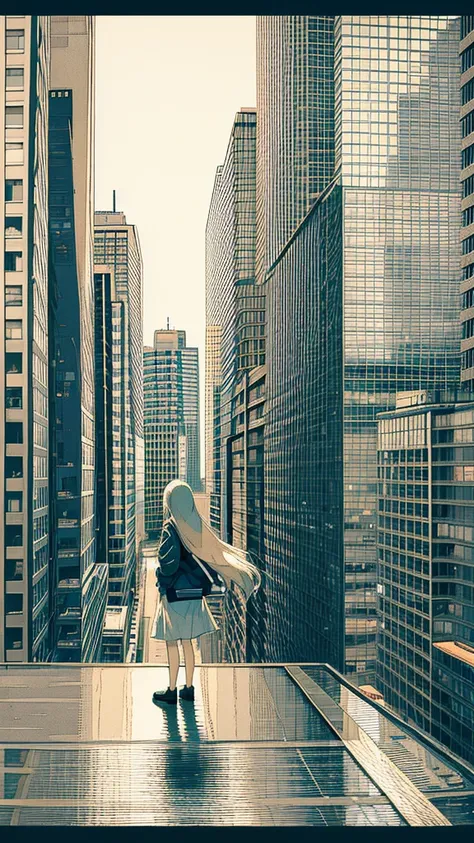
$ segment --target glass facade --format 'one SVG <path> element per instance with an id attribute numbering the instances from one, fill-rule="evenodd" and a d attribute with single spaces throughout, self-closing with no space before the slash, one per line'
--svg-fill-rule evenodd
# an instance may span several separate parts
<path id="1" fill-rule="evenodd" d="M 311 661 L 314 657 L 341 669 L 343 662 L 343 525 L 342 408 L 343 355 L 342 342 L 342 189 L 336 184 L 321 196 L 266 280 L 267 324 L 267 362 L 264 452 L 265 550 L 265 575 L 266 633 L 262 653 L 263 661 Z"/>
<path id="2" fill-rule="evenodd" d="M 445 17 L 394 17 L 338 19 L 336 26 L 336 164 L 341 167 L 344 194 L 344 353 L 345 357 L 344 424 L 346 619 L 346 671 L 373 674 L 375 666 L 375 613 L 376 411 L 394 406 L 394 393 L 400 390 L 457 387 L 459 376 L 459 158 L 459 20 Z"/>
<path id="3" fill-rule="evenodd" d="M 110 522 L 113 516 L 110 512 L 112 488 L 113 416 L 112 384 L 113 358 L 112 304 L 115 299 L 115 288 L 112 271 L 105 267 L 96 266 L 94 275 L 95 293 L 95 369 L 96 375 L 95 412 L 97 452 L 96 464 L 97 486 L 97 523 L 101 525 L 97 533 L 96 546 L 97 561 L 107 563 L 109 558 Z"/>
<path id="4" fill-rule="evenodd" d="M 462 209 L 461 256 L 462 333 L 461 350 L 462 368 L 461 379 L 466 389 L 474 390 L 474 320 L 473 316 L 474 296 L 474 146 L 474 16 L 461 16 L 461 35 L 460 51 L 461 73 L 461 151 Z"/>
<path id="5" fill-rule="evenodd" d="M 206 231 L 206 428 L 207 484 L 211 497 L 211 525 L 224 540 L 248 550 L 247 513 L 250 507 L 255 518 L 254 500 L 248 500 L 247 459 L 247 428 L 258 409 L 247 410 L 247 386 L 249 373 L 257 370 L 265 363 L 265 290 L 255 284 L 256 218 L 256 159 L 257 117 L 254 109 L 242 109 L 236 114 L 224 163 L 217 171 Z M 220 632 L 223 660 L 231 662 L 246 661 L 248 627 L 246 606 L 237 590 L 229 589 L 221 607 L 226 622 Z M 263 487 L 260 483 L 258 507 L 260 507 Z M 211 645 L 203 642 L 205 654 Z M 251 452 L 252 460 L 256 451 L 254 447 Z"/>
<path id="6" fill-rule="evenodd" d="M 76 578 L 81 581 L 95 561 L 95 443 L 94 414 L 89 405 L 89 397 L 94 395 L 94 364 L 89 358 L 90 345 L 82 342 L 83 322 L 87 322 L 90 330 L 89 309 L 86 317 L 81 303 L 89 297 L 80 289 L 84 279 L 78 277 L 76 243 L 72 133 L 73 90 L 62 89 L 50 91 L 49 120 L 49 186 L 50 282 L 54 289 L 51 296 L 51 356 L 54 361 L 54 383 L 51 398 L 51 445 L 50 462 L 54 488 L 51 510 L 53 528 L 51 549 L 55 576 L 55 588 L 64 579 Z M 77 610 L 81 608 L 71 604 L 67 598 L 58 595 L 56 602 L 54 637 L 56 649 L 55 657 L 58 661 L 81 660 L 81 636 L 74 634 L 78 625 Z M 73 609 L 74 620 L 69 624 L 68 608 Z M 59 641 L 68 643 L 65 653 L 58 645 Z M 82 627 L 87 627 L 87 618 L 82 616 Z M 100 652 L 100 635 L 96 654 Z"/>
<path id="7" fill-rule="evenodd" d="M 121 606 L 132 605 L 132 589 L 136 589 L 137 547 L 144 536 L 139 533 L 143 523 L 143 501 L 137 501 L 137 493 L 144 489 L 143 478 L 137 478 L 137 473 L 143 464 L 143 434 L 142 305 L 142 259 L 136 226 L 127 224 L 124 214 L 117 212 L 95 212 L 94 264 L 108 267 L 113 271 L 115 287 L 115 299 L 112 303 L 112 485 L 109 509 L 109 605 Z"/>
<path id="8" fill-rule="evenodd" d="M 376 637 L 376 412 L 394 407 L 396 390 L 455 387 L 459 378 L 459 229 L 460 223 L 459 18 L 418 16 L 339 16 L 334 21 L 334 57 L 331 64 L 334 84 L 334 178 L 340 192 L 339 226 L 329 230 L 330 243 L 322 240 L 301 245 L 308 236 L 298 230 L 271 270 L 267 260 L 267 291 L 279 276 L 283 299 L 290 279 L 313 263 L 317 268 L 306 283 L 317 288 L 322 255 L 338 252 L 338 282 L 341 286 L 338 342 L 330 361 L 344 359 L 334 409 L 335 429 L 342 434 L 338 444 L 324 446 L 323 465 L 334 446 L 334 458 L 343 460 L 344 500 L 324 494 L 317 516 L 323 534 L 332 519 L 324 517 L 324 507 L 344 508 L 344 551 L 338 566 L 346 571 L 345 670 L 369 681 L 375 673 Z M 282 520 L 280 510 L 299 505 L 293 491 L 295 458 L 282 456 L 298 450 L 306 425 L 312 432 L 330 376 L 307 377 L 306 354 L 310 361 L 315 346 L 326 354 L 308 308 L 301 305 L 313 292 L 304 291 L 278 306 L 275 292 L 268 330 L 267 422 L 265 466 L 266 500 L 272 500 L 266 511 L 267 557 L 282 581 L 274 615 L 289 597 L 293 558 L 301 556 L 298 516 Z M 309 608 L 308 633 L 290 641 L 290 623 L 284 643 L 275 633 L 276 646 L 300 647 L 294 657 L 321 657 L 322 637 Z M 279 111 L 262 102 L 273 122 L 261 138 L 282 138 L 285 125 Z M 301 392 L 295 439 L 287 443 L 295 399 L 293 372 L 300 372 Z M 270 68 L 258 66 L 259 74 L 272 73 L 279 87 L 285 66 L 277 61 Z M 270 169 L 258 207 L 275 195 Z M 270 357 L 288 343 L 278 376 Z M 328 563 L 314 552 L 309 570 L 325 569 Z M 258 90 L 272 89 L 269 81 L 258 82 Z M 275 25 L 260 21 L 260 33 Z M 337 616 L 333 616 L 328 629 L 333 636 Z M 292 337 L 299 330 L 301 349 Z M 257 214 L 261 237 L 263 223 Z"/>
<path id="9" fill-rule="evenodd" d="M 263 282 L 265 273 L 272 265 L 316 199 L 332 179 L 334 168 L 335 141 L 334 136 L 334 16 L 288 16 L 257 16 L 257 213 L 258 217 L 256 271 L 258 282 Z"/>
<path id="10" fill-rule="evenodd" d="M 197 492 L 200 488 L 199 417 L 199 378 L 198 349 L 187 347 L 185 331 L 157 330 L 154 336 L 154 347 L 144 347 L 145 463 L 145 526 L 149 539 L 160 539 L 163 519 L 163 493 L 169 482 L 178 478 L 184 480 Z"/>
<path id="11" fill-rule="evenodd" d="M 410 721 L 424 729 L 470 763 L 474 760 L 474 565 L 473 542 L 474 516 L 474 404 L 452 404 L 453 396 L 424 394 L 403 400 L 400 396 L 397 412 L 380 415 L 378 426 L 378 603 L 380 622 L 378 640 L 377 681 L 387 703 Z M 439 401 L 443 406 L 420 406 Z"/>
<path id="12" fill-rule="evenodd" d="M 94 174 L 95 21 L 92 16 L 58 17 L 51 18 L 51 87 L 49 99 L 49 188 L 50 352 L 52 364 L 50 379 L 50 464 L 52 488 L 51 501 L 51 553 L 55 592 L 53 641 L 55 661 L 96 661 L 100 659 L 102 630 L 107 594 L 107 569 L 104 561 L 96 568 L 96 475 L 95 384 L 93 232 Z M 64 584 L 78 581 L 79 589 L 63 588 Z"/>
<path id="13" fill-rule="evenodd" d="M 0 659 L 7 661 L 46 660 L 51 652 L 49 629 L 51 586 L 49 564 L 48 359 L 48 102 L 50 47 L 50 19 L 45 16 L 2 17 L 0 21 L 6 64 L 11 62 L 10 53 L 15 53 L 15 64 L 25 70 L 22 82 L 12 91 L 7 80 L 5 119 L 2 123 L 2 141 L 5 145 L 3 224 L 4 233 L 0 370 L 2 393 L 0 400 L 0 443 L 5 481 L 0 492 L 0 508 L 2 520 L 0 555 L 0 582 L 5 599 L 0 600 Z"/>
<path id="14" fill-rule="evenodd" d="M 229 535 L 230 504 L 227 492 L 228 450 L 231 431 L 232 397 L 235 380 L 241 372 L 264 363 L 265 347 L 264 330 L 264 291 L 255 289 L 256 185 L 256 114 L 254 109 L 240 109 L 235 118 L 224 163 L 217 171 L 206 230 L 206 355 L 209 359 L 206 370 L 206 440 L 207 468 L 212 474 L 206 478 L 211 497 L 211 526 L 227 540 Z"/>

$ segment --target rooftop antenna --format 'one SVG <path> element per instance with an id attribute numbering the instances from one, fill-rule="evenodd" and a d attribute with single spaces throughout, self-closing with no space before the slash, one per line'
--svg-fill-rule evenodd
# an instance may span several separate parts
<path id="1" fill-rule="evenodd" d="M 169 317 L 167 317 L 167 329 L 169 332 L 170 328 L 169 321 Z"/>
<path id="2" fill-rule="evenodd" d="M 113 211 L 115 214 L 116 210 L 116 192 L 114 188 L 113 193 Z"/>

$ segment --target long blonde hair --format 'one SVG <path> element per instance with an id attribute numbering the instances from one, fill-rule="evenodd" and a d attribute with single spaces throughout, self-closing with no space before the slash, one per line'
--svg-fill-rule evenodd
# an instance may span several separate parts
<path id="1" fill-rule="evenodd" d="M 171 520 L 185 548 L 207 564 L 222 577 L 228 588 L 233 582 L 241 588 L 247 600 L 261 586 L 261 574 L 249 558 L 246 552 L 222 541 L 201 516 L 196 507 L 192 490 L 188 484 L 180 480 L 174 480 L 165 487 L 163 500 L 164 520 Z"/>

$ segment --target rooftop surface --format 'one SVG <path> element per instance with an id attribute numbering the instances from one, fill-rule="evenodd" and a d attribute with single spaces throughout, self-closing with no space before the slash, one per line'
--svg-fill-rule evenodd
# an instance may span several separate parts
<path id="1" fill-rule="evenodd" d="M 0 665 L 0 825 L 105 825 L 426 826 L 474 823 L 474 771 L 362 694 L 327 665 L 199 665 L 195 672 L 196 702 L 159 707 L 152 703 L 153 691 L 167 686 L 168 670 L 157 665 Z"/>
<path id="2" fill-rule="evenodd" d="M 466 645 L 460 645 L 456 642 L 448 641 L 450 642 L 438 642 L 433 644 L 434 647 L 474 667 L 474 648 L 467 647 Z"/>

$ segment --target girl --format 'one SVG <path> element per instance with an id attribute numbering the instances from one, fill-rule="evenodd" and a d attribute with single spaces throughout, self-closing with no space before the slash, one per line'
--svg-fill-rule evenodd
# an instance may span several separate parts
<path id="1" fill-rule="evenodd" d="M 151 637 L 166 641 L 168 654 L 170 682 L 166 691 L 154 692 L 153 702 L 177 704 L 177 681 L 179 666 L 178 639 L 182 642 L 185 664 L 186 684 L 180 691 L 180 699 L 194 700 L 193 676 L 195 663 L 193 639 L 218 629 L 205 598 L 205 594 L 210 592 L 213 582 L 218 582 L 218 576 L 223 579 L 228 588 L 232 582 L 241 588 L 246 600 L 260 587 L 261 577 L 257 568 L 250 562 L 246 553 L 223 542 L 202 519 L 196 508 L 192 491 L 189 485 L 179 480 L 174 480 L 165 488 L 163 503 L 164 524 L 159 551 L 158 585 L 161 597 Z"/>

